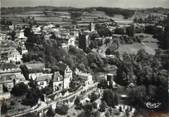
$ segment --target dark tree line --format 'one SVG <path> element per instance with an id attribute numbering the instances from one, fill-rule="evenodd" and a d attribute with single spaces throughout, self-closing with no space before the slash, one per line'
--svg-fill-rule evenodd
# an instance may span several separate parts
<path id="1" fill-rule="evenodd" d="M 113 16 L 117 14 L 124 16 L 125 20 L 126 19 L 130 17 L 134 14 L 135 11 L 133 10 L 124 9 L 116 8 L 109 8 L 99 7 L 97 8 L 96 9 L 96 10 L 105 12 L 108 16 Z"/>

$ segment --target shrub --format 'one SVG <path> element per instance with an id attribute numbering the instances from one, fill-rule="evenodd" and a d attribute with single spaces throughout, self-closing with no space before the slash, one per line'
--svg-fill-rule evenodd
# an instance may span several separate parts
<path id="1" fill-rule="evenodd" d="M 60 106 L 56 106 L 55 112 L 61 115 L 66 115 L 68 111 L 68 109 L 69 109 L 67 105 L 58 105 Z"/>

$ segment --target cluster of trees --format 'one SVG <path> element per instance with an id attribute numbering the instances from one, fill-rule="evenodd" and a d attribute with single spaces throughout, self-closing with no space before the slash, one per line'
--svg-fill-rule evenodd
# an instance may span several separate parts
<path id="1" fill-rule="evenodd" d="M 169 13 L 167 17 L 162 23 L 163 27 L 164 25 L 164 30 L 159 30 L 155 29 L 157 30 L 153 33 L 156 38 L 160 41 L 160 47 L 163 49 L 167 49 L 165 50 L 169 49 Z"/>
<path id="2" fill-rule="evenodd" d="M 42 91 L 41 91 L 38 89 L 36 81 L 33 81 L 33 80 L 29 82 L 29 87 L 31 88 L 28 88 L 28 85 L 27 85 L 23 83 L 22 82 L 15 85 L 12 89 L 11 93 L 14 97 L 15 96 L 19 97 L 24 96 L 24 99 L 22 100 L 22 104 L 25 105 L 33 106 L 37 104 L 37 103 L 40 98 L 43 102 L 44 101 L 44 97 Z"/>
<path id="3" fill-rule="evenodd" d="M 70 64 L 69 64 L 67 60 L 72 61 L 72 63 L 74 67 L 72 68 L 77 68 L 81 70 L 82 71 L 86 72 L 99 71 L 103 71 L 103 67 L 105 66 L 104 58 L 103 60 L 100 55 L 98 53 L 94 52 L 90 52 L 87 54 L 85 53 L 81 50 L 74 47 L 70 46 L 68 54 L 69 59 L 68 57 L 65 62 L 66 63 L 71 66 L 73 66 Z"/>
<path id="4" fill-rule="evenodd" d="M 136 18 L 138 17 L 134 18 L 134 22 L 139 23 L 151 23 L 149 24 L 157 23 L 157 22 L 162 20 L 158 17 L 160 16 L 150 15 L 148 17 L 144 17 L 143 19 L 142 17 Z"/>
<path id="5" fill-rule="evenodd" d="M 82 14 L 82 12 L 80 11 L 71 11 L 70 13 L 71 19 L 75 20 L 79 19 Z"/>
<path id="6" fill-rule="evenodd" d="M 117 14 L 122 15 L 125 19 L 129 18 L 134 15 L 134 12 L 136 11 L 127 9 L 115 8 L 108 8 L 102 7 L 88 8 L 75 8 L 67 7 L 63 7 L 61 8 L 54 8 L 53 11 L 63 11 L 76 12 L 80 12 L 78 11 L 83 12 L 91 12 L 95 10 L 100 11 L 102 11 L 106 13 L 107 15 L 112 17 L 113 16 Z M 79 16 L 78 14 L 77 16 Z"/>
<path id="7" fill-rule="evenodd" d="M 98 53 L 94 52 L 90 52 L 87 56 L 88 62 L 88 64 L 93 71 L 104 71 L 103 68 L 105 65 L 104 61 L 100 56 Z"/>
<path id="8" fill-rule="evenodd" d="M 8 106 L 5 100 L 2 100 L 1 107 L 0 105 L 1 109 L 1 113 L 3 114 L 6 114 L 8 110 Z"/>
<path id="9" fill-rule="evenodd" d="M 89 71 L 89 67 L 86 65 L 88 65 L 88 61 L 86 56 L 84 52 L 81 50 L 72 46 L 69 47 L 68 55 L 69 59 L 68 57 L 65 61 L 66 63 L 70 63 L 71 61 L 71 64 L 67 64 L 73 66 L 73 69 L 78 68 L 83 71 L 87 71 L 85 72 Z"/>
<path id="10" fill-rule="evenodd" d="M 115 8 L 109 8 L 99 7 L 97 8 L 96 9 L 96 10 L 105 12 L 107 15 L 112 17 L 113 16 L 119 14 L 117 15 L 122 15 L 125 19 L 129 18 L 134 15 L 134 12 L 136 11 L 127 9 Z"/>
<path id="11" fill-rule="evenodd" d="M 56 107 L 55 112 L 61 115 L 66 115 L 68 111 L 68 109 L 69 109 L 67 105 L 59 105 L 57 106 Z"/>
<path id="12" fill-rule="evenodd" d="M 25 12 L 39 9 L 38 7 L 5 7 L 1 8 L 1 11 L 2 15 L 13 14 Z"/>
<path id="13" fill-rule="evenodd" d="M 109 30 L 105 24 L 96 24 L 95 28 L 100 37 L 102 37 L 111 36 L 112 34 L 110 30 Z"/>
<path id="14" fill-rule="evenodd" d="M 125 28 L 122 28 L 118 27 L 120 28 L 117 27 L 114 32 L 115 34 L 128 35 L 130 37 L 134 37 L 134 33 L 135 33 L 134 29 L 134 25 L 131 25 Z"/>
<path id="15" fill-rule="evenodd" d="M 16 33 L 13 29 L 13 31 L 11 31 L 7 34 L 9 35 L 11 40 L 14 41 L 15 39 Z"/>
<path id="16" fill-rule="evenodd" d="M 122 28 L 117 28 L 115 29 L 114 34 L 118 34 L 122 35 L 120 38 L 120 43 L 125 44 L 130 44 L 136 42 L 140 43 L 142 39 L 143 38 L 141 38 L 137 36 L 135 36 L 136 31 L 135 30 L 133 25 L 126 27 L 126 29 Z M 149 31 L 150 33 L 150 30 L 146 28 L 145 32 Z M 139 30 L 141 29 L 137 29 L 137 31 Z"/>
<path id="17" fill-rule="evenodd" d="M 155 36 L 154 37 L 158 39 L 160 43 L 158 44 L 160 44 L 160 48 L 165 49 L 169 49 L 169 22 L 168 24 L 169 20 L 169 16 L 168 14 L 167 18 L 166 18 L 162 21 L 157 22 L 156 25 L 149 25 L 145 26 L 145 33 L 151 34 Z M 160 26 L 161 24 L 161 27 L 158 27 Z M 158 25 L 159 23 L 159 26 Z"/>
<path id="18" fill-rule="evenodd" d="M 98 105 L 99 104 L 94 101 L 99 98 L 99 95 L 98 95 L 94 93 L 93 93 L 89 96 L 90 100 L 91 101 L 83 105 L 81 104 L 79 99 L 78 97 L 75 101 L 76 109 L 83 109 L 84 111 L 77 116 L 80 117 L 87 117 L 85 116 L 92 117 L 99 117 L 101 116 L 100 113 L 105 112 L 105 116 L 108 117 L 110 117 L 111 113 L 113 117 L 112 110 L 113 107 L 114 109 L 114 106 L 118 104 L 118 97 L 115 91 L 112 91 L 112 89 L 105 89 L 103 94 L 103 98 L 101 99 L 101 103 Z"/>
<path id="19" fill-rule="evenodd" d="M 167 17 L 167 18 L 157 24 L 161 25 L 161 27 L 155 26 L 150 25 L 145 27 L 145 32 L 149 34 L 153 34 L 154 38 L 157 38 L 159 41 L 159 46 L 161 50 L 162 48 L 165 52 L 166 50 L 166 52 L 162 53 L 164 52 L 160 52 L 158 49 L 158 52 L 160 55 L 161 60 L 162 64 L 165 69 L 168 69 L 169 67 L 168 68 L 169 64 L 168 59 L 169 57 L 167 52 L 168 51 L 169 47 L 169 13 Z"/>
<path id="20" fill-rule="evenodd" d="M 115 91 L 111 89 L 105 89 L 103 93 L 103 95 L 102 100 L 106 102 L 107 105 L 114 108 L 116 104 L 117 106 L 119 102 L 119 99 L 116 91 Z"/>
<path id="21" fill-rule="evenodd" d="M 6 18 L 2 18 L 0 24 L 3 25 L 12 25 L 12 21 Z"/>
<path id="22" fill-rule="evenodd" d="M 23 61 L 26 62 L 33 60 L 37 61 L 41 61 L 45 63 L 46 65 L 46 67 L 51 67 L 57 65 L 57 64 L 59 61 L 63 61 L 65 63 L 70 66 L 71 70 L 72 69 L 78 68 L 83 71 L 88 72 L 92 69 L 96 70 L 100 70 L 102 67 L 100 66 L 104 65 L 104 63 L 103 61 L 97 53 L 95 53 L 91 52 L 87 54 L 83 51 L 79 49 L 72 46 L 70 46 L 68 51 L 64 50 L 61 46 L 60 48 L 60 39 L 59 39 L 54 36 L 52 36 L 50 40 L 45 40 L 43 34 L 38 36 L 33 34 L 33 33 L 31 30 L 31 28 L 26 28 L 24 32 L 25 32 L 25 36 L 29 37 L 28 38 L 26 42 L 26 47 L 29 51 L 30 52 L 26 55 L 23 55 Z"/>
<path id="23" fill-rule="evenodd" d="M 72 92 L 78 89 L 82 84 L 81 80 L 78 76 L 73 74 L 73 78 L 70 83 L 69 86 L 69 91 Z"/>
<path id="24" fill-rule="evenodd" d="M 30 17 L 30 16 L 26 17 L 21 17 L 21 19 L 23 23 L 27 23 L 31 25 L 36 25 L 37 23 L 37 21 L 36 21 L 34 16 Z"/>
<path id="25" fill-rule="evenodd" d="M 153 102 L 158 102 L 162 103 L 162 106 L 158 109 L 166 109 L 168 105 L 168 98 L 167 100 L 168 94 L 168 81 L 167 83 L 168 77 L 167 71 L 162 65 L 160 60 L 161 59 L 156 56 L 150 55 L 143 50 L 139 50 L 141 51 L 138 51 L 137 55 L 132 55 L 124 54 L 123 59 L 118 66 L 117 74 L 115 78 L 115 81 L 119 84 L 124 86 L 128 86 L 131 83 L 135 84 L 135 85 L 134 89 L 131 90 L 130 95 L 131 101 L 132 99 L 131 104 L 135 105 L 140 105 L 141 102 L 142 106 L 144 101 L 144 103 L 148 101 Z M 158 92 L 161 92 L 161 95 L 158 95 Z"/>
<path id="26" fill-rule="evenodd" d="M 28 90 L 28 86 L 23 83 L 18 83 L 20 84 L 16 84 L 12 89 L 11 94 L 15 96 L 23 96 L 25 93 L 26 95 L 26 93 Z"/>
<path id="27" fill-rule="evenodd" d="M 70 16 L 72 20 L 72 24 L 77 24 L 77 21 L 80 20 L 83 13 L 84 12 L 78 11 L 68 11 L 70 12 Z"/>

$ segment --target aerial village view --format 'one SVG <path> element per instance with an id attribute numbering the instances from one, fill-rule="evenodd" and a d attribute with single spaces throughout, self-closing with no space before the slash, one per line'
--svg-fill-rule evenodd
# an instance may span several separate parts
<path id="1" fill-rule="evenodd" d="M 169 104 L 169 88 L 168 90 L 169 78 L 169 0 L 76 0 L 1 0 L 0 35 L 0 117 L 169 117 Z"/>

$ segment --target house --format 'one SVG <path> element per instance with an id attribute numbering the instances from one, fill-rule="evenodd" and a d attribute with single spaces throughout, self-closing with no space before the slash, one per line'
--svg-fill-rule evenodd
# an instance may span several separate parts
<path id="1" fill-rule="evenodd" d="M 40 72 L 41 71 L 37 72 L 33 72 L 29 73 L 29 79 L 36 81 L 37 81 L 37 84 L 40 90 L 41 89 L 47 87 L 49 83 L 52 78 L 53 74 L 51 73 L 46 73 L 42 71 Z"/>
<path id="2" fill-rule="evenodd" d="M 20 59 L 22 59 L 22 55 L 15 49 L 17 48 L 9 47 L 5 47 L 3 48 L 2 46 L 1 50 L 2 49 L 0 52 L 0 61 L 2 62 L 9 63 L 13 62 L 14 63 L 19 63 L 23 60 Z"/>
<path id="3" fill-rule="evenodd" d="M 56 91 L 64 89 L 63 88 L 63 76 L 57 71 L 58 72 L 54 72 L 53 77 L 53 91 Z"/>
<path id="4" fill-rule="evenodd" d="M 44 87 L 48 86 L 49 82 L 52 78 L 52 73 L 50 73 L 50 69 L 46 69 L 44 64 L 39 62 L 35 63 L 26 63 L 25 65 L 29 72 L 29 79 L 36 80 L 38 85 L 39 89 L 46 88 Z"/>
<path id="5" fill-rule="evenodd" d="M 7 72 L 9 73 L 4 73 L 0 75 L 0 85 L 3 85 L 1 86 L 6 87 L 7 91 L 10 92 L 16 83 L 17 84 L 21 82 L 25 82 L 23 83 L 27 84 L 27 82 L 24 77 L 22 73 L 21 75 L 21 72 Z M 2 89 L 0 92 L 2 93 L 3 92 L 4 93 Z"/>
<path id="6" fill-rule="evenodd" d="M 90 28 L 91 33 L 92 32 L 95 31 L 95 24 L 91 22 L 89 26 Z"/>
<path id="7" fill-rule="evenodd" d="M 2 87 L 0 92 L 2 93 L 6 93 L 4 91 L 4 86 L 6 88 L 7 92 L 10 92 L 14 86 L 15 84 L 14 85 L 14 80 L 15 76 L 11 74 L 2 74 L 0 77 L 0 83 L 1 87 Z"/>
<path id="8" fill-rule="evenodd" d="M 36 77 L 36 79 L 39 89 L 42 89 L 48 86 L 49 83 L 52 78 L 52 74 L 51 73 L 49 74 L 42 73 L 42 74 Z"/>
<path id="9" fill-rule="evenodd" d="M 17 38 L 22 40 L 26 40 L 27 38 L 24 34 L 24 30 L 20 30 L 20 31 Z"/>
<path id="10" fill-rule="evenodd" d="M 82 72 L 77 69 L 76 68 L 75 73 L 80 79 L 81 79 L 85 86 L 87 86 L 93 84 L 93 82 L 92 75 L 90 73 L 86 73 Z"/>
<path id="11" fill-rule="evenodd" d="M 9 73 L 14 73 L 22 71 L 19 69 L 21 68 L 16 67 L 18 66 L 12 63 L 0 63 L 0 74 Z"/>
<path id="12" fill-rule="evenodd" d="M 6 37 L 6 34 L 2 33 L 0 33 L 0 43 L 3 39 L 4 41 Z"/>
<path id="13" fill-rule="evenodd" d="M 16 84 L 17 84 L 21 82 L 26 83 L 24 84 L 28 84 L 28 81 L 25 80 L 23 75 L 19 72 L 17 73 L 11 73 L 1 74 L 0 77 L 0 100 L 6 99 L 10 99 L 11 97 L 11 93 L 9 93 L 13 90 L 12 89 L 15 85 Z"/>
<path id="14" fill-rule="evenodd" d="M 11 51 L 8 55 L 8 62 L 10 62 L 21 63 L 22 59 L 22 55 L 15 49 Z"/>
<path id="15" fill-rule="evenodd" d="M 22 46 L 21 48 L 21 52 L 22 56 L 23 54 L 27 54 L 28 52 L 28 51 L 25 46 Z"/>
<path id="16" fill-rule="evenodd" d="M 63 89 L 69 89 L 69 85 L 72 79 L 72 71 L 69 67 L 69 66 L 61 62 L 60 61 L 57 65 L 57 67 L 52 70 L 57 71 L 61 74 L 60 75 L 64 76 L 63 77 Z"/>
<path id="17" fill-rule="evenodd" d="M 70 46 L 76 46 L 75 41 L 76 43 L 76 38 L 77 37 L 73 36 L 69 38 L 68 42 L 68 46 L 72 45 Z"/>
<path id="18" fill-rule="evenodd" d="M 4 92 L 4 84 L 0 83 L 0 101 L 5 100 L 3 99 L 7 100 L 5 99 L 10 99 L 10 96 L 11 98 L 10 92 Z"/>
<path id="19" fill-rule="evenodd" d="M 34 26 L 33 25 L 32 30 L 34 33 L 35 34 L 41 34 L 41 26 Z"/>
<path id="20" fill-rule="evenodd" d="M 29 73 L 36 73 L 41 72 L 45 70 L 45 64 L 40 62 L 35 62 L 37 63 L 25 63 L 25 65 L 29 71 Z"/>

